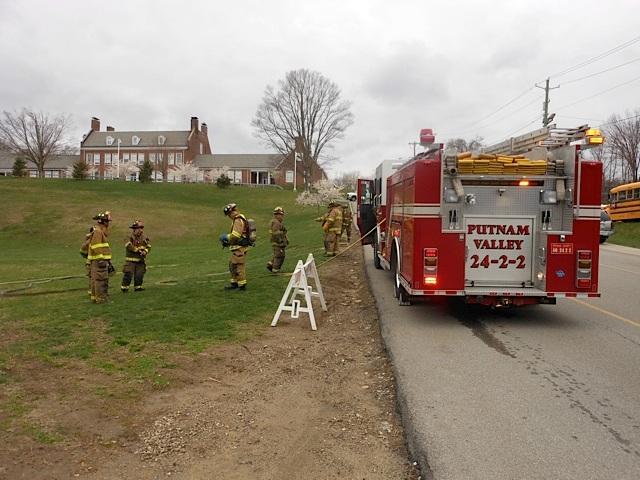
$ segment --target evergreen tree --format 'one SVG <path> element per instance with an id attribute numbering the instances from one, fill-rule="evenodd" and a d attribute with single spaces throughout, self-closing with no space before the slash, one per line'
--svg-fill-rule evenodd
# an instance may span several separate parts
<path id="1" fill-rule="evenodd" d="M 147 183 L 151 181 L 153 172 L 153 166 L 149 159 L 145 159 L 145 160 L 139 171 L 139 181 L 143 183 Z"/>
<path id="2" fill-rule="evenodd" d="M 21 157 L 17 157 L 13 165 L 12 174 L 15 177 L 23 177 L 27 175 L 26 163 L 24 159 Z"/>
<path id="3" fill-rule="evenodd" d="M 231 180 L 230 179 L 227 175 L 223 174 L 216 179 L 216 185 L 220 188 L 226 188 L 231 184 Z"/>
<path id="4" fill-rule="evenodd" d="M 73 163 L 72 178 L 79 180 L 83 180 L 87 178 L 88 174 L 88 165 L 84 160 L 80 159 Z"/>

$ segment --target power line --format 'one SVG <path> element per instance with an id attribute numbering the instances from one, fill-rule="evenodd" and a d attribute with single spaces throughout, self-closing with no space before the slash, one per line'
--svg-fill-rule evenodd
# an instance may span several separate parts
<path id="1" fill-rule="evenodd" d="M 558 77 L 566 74 L 588 65 L 619 51 L 623 49 L 640 41 L 640 36 L 638 36 L 598 55 L 575 65 L 559 72 L 550 75 L 550 77 Z"/>
<path id="2" fill-rule="evenodd" d="M 634 119 L 640 117 L 640 114 L 635 115 L 630 117 L 619 119 L 609 122 L 598 125 L 598 127 L 601 127 L 614 124 L 619 123 L 626 120 Z"/>
<path id="3" fill-rule="evenodd" d="M 640 75 L 628 81 L 614 86 L 608 89 L 601 91 L 589 96 L 576 101 L 569 104 L 563 105 L 557 108 L 557 110 L 569 107 L 586 100 L 590 99 L 608 92 L 636 81 L 640 79 Z"/>
<path id="4" fill-rule="evenodd" d="M 560 85 L 564 85 L 572 83 L 579 81 L 596 76 L 600 74 L 608 72 L 621 67 L 624 66 L 628 65 L 635 62 L 640 61 L 640 57 L 637 58 L 628 62 L 623 63 L 598 72 L 565 82 Z"/>
<path id="5" fill-rule="evenodd" d="M 497 113 L 513 103 L 524 96 L 532 90 L 533 90 L 534 86 L 532 86 L 511 100 L 496 109 L 492 112 L 476 121 L 467 125 L 471 127 L 483 121 Z"/>

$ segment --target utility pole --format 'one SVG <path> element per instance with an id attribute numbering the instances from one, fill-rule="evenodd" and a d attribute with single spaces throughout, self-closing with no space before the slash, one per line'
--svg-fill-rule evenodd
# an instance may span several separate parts
<path id="1" fill-rule="evenodd" d="M 544 87 L 535 84 L 536 88 L 540 88 L 545 90 L 545 99 L 543 105 L 543 120 L 542 118 L 543 128 L 549 125 L 555 116 L 555 112 L 549 115 L 548 111 L 548 107 L 550 102 L 549 95 L 549 89 L 555 89 L 559 88 L 559 85 L 554 87 L 549 87 L 550 80 L 551 79 L 547 78 Z"/>
<path id="2" fill-rule="evenodd" d="M 408 144 L 411 146 L 413 146 L 413 157 L 415 157 L 416 153 L 416 146 L 420 144 L 419 142 L 409 142 Z"/>

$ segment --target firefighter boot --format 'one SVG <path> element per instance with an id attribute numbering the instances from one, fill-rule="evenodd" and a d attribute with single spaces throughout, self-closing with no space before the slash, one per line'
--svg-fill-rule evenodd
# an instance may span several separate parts
<path id="1" fill-rule="evenodd" d="M 226 290 L 234 290 L 239 288 L 237 283 L 235 282 L 233 282 L 223 288 Z"/>

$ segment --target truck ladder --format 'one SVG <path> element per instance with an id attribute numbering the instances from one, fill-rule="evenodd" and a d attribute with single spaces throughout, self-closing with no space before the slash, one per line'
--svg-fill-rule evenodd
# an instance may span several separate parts
<path id="1" fill-rule="evenodd" d="M 575 128 L 557 128 L 555 124 L 550 126 L 539 129 L 517 137 L 512 137 L 499 143 L 486 147 L 482 148 L 482 153 L 493 154 L 520 154 L 529 151 L 535 147 L 542 147 L 553 148 L 567 145 L 574 141 L 584 138 L 586 132 L 589 128 L 588 124 Z"/>

